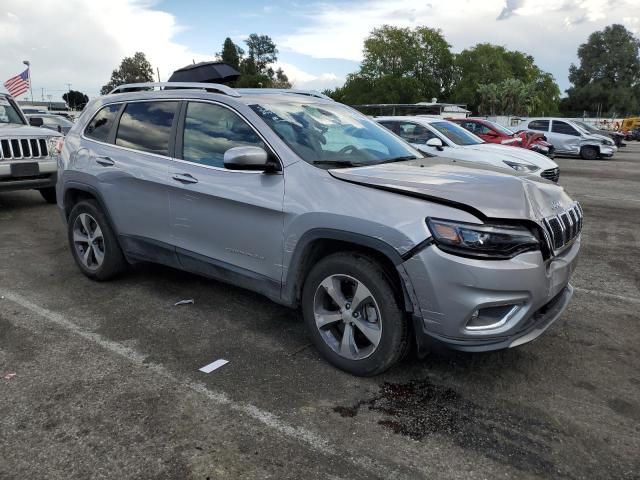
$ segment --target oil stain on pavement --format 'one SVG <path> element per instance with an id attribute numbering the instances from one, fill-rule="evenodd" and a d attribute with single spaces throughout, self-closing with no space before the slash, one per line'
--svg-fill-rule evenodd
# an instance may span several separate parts
<path id="1" fill-rule="evenodd" d="M 337 406 L 332 409 L 344 418 L 354 417 L 365 409 L 382 414 L 379 424 L 395 433 L 420 441 L 429 436 L 438 435 L 444 436 L 460 447 L 473 450 L 486 457 L 525 472 L 545 477 L 568 478 L 595 478 L 601 475 L 610 478 L 633 478 L 635 467 L 626 463 L 603 441 L 593 438 L 585 442 L 584 436 L 581 440 L 586 458 L 577 457 L 575 451 L 569 452 L 565 445 L 577 442 L 575 436 L 570 433 L 571 428 L 555 422 L 540 410 L 528 410 L 528 416 L 509 411 L 509 404 L 505 403 L 501 410 L 482 406 L 467 399 L 451 388 L 433 383 L 428 380 L 417 380 L 405 383 L 383 383 L 375 396 L 350 406 Z M 594 463 L 589 451 L 599 451 L 599 458 L 609 458 L 609 464 Z"/>

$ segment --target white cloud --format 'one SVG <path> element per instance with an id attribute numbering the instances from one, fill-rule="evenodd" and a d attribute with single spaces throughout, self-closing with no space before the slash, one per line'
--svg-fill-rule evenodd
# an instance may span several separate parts
<path id="1" fill-rule="evenodd" d="M 40 88 L 44 88 L 58 99 L 66 88 L 66 83 L 72 83 L 72 88 L 84 91 L 91 96 L 97 95 L 100 87 L 108 81 L 112 70 L 118 66 L 123 57 L 132 55 L 137 51 L 143 51 L 155 69 L 159 67 L 162 79 L 166 80 L 171 72 L 192 62 L 213 58 L 213 51 L 209 55 L 193 51 L 188 47 L 175 42 L 173 38 L 181 29 L 173 15 L 156 9 L 155 2 L 130 0 L 91 1 L 77 0 L 40 0 L 36 2 L 28 2 L 21 0 L 3 0 L 0 12 L 0 43 L 3 53 L 0 57 L 0 81 L 20 72 L 23 67 L 22 60 L 30 60 L 35 98 L 40 98 Z"/>
<path id="2" fill-rule="evenodd" d="M 294 88 L 316 90 L 322 91 L 328 88 L 334 88 L 344 83 L 344 78 L 339 77 L 333 73 L 324 73 L 316 75 L 304 71 L 292 64 L 284 62 L 278 62 L 273 69 L 282 68 L 292 84 Z"/>
<path id="3" fill-rule="evenodd" d="M 569 64 L 575 61 L 577 47 L 587 39 L 590 33 L 612 23 L 623 23 L 633 30 L 639 26 L 628 14 L 637 6 L 637 0 L 520 0 L 455 0 L 426 2 L 422 0 L 408 0 L 393 2 L 385 0 L 367 0 L 338 4 L 313 4 L 302 11 L 305 20 L 297 31 L 277 39 L 279 45 L 294 52 L 320 58 L 338 58 L 358 61 L 362 59 L 363 42 L 373 28 L 386 24 L 405 27 L 423 25 L 441 29 L 455 52 L 482 42 L 490 42 L 532 54 L 541 67 L 552 72 L 561 83 L 566 82 Z"/>

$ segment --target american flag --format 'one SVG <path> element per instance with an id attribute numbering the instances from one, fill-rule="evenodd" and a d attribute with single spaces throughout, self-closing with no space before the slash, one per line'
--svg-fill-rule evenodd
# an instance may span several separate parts
<path id="1" fill-rule="evenodd" d="M 24 93 L 29 89 L 30 83 L 29 69 L 27 69 L 20 74 L 11 78 L 4 83 L 4 86 L 8 91 L 11 96 L 16 97 Z"/>

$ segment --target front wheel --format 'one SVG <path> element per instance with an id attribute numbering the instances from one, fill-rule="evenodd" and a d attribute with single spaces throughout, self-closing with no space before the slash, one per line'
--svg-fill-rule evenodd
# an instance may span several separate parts
<path id="1" fill-rule="evenodd" d="M 581 150 L 581 157 L 586 160 L 596 160 L 598 157 L 599 153 L 598 148 L 590 146 L 586 146 L 588 147 L 583 147 Z"/>
<path id="2" fill-rule="evenodd" d="M 404 356 L 409 346 L 408 322 L 399 304 L 389 279 L 379 264 L 370 257 L 356 253 L 345 252 L 330 255 L 319 262 L 310 272 L 305 282 L 302 297 L 302 308 L 304 319 L 313 342 L 322 355 L 333 365 L 354 375 L 369 376 L 381 373 L 389 368 Z"/>

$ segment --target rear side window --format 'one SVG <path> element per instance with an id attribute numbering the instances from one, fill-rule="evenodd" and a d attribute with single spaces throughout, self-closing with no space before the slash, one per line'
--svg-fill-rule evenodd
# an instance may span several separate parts
<path id="1" fill-rule="evenodd" d="M 249 125 L 236 113 L 226 108 L 213 104 L 194 102 L 189 102 L 184 123 L 183 146 L 183 159 L 187 161 L 215 167 L 224 168 L 224 153 L 231 148 L 245 146 L 253 146 L 265 148 L 265 144 Z"/>
<path id="2" fill-rule="evenodd" d="M 106 142 L 118 112 L 122 104 L 114 104 L 103 107 L 94 117 L 87 126 L 84 133 L 86 137 L 99 141 Z"/>
<path id="3" fill-rule="evenodd" d="M 165 156 L 169 156 L 169 143 L 171 130 L 178 105 L 177 101 L 159 101 L 157 102 L 139 102 L 127 104 L 120 120 L 116 136 L 116 145 L 133 149 Z"/>
<path id="4" fill-rule="evenodd" d="M 547 132 L 549 128 L 549 121 L 547 120 L 535 120 L 531 122 L 530 122 L 528 126 L 529 129 L 534 130 Z"/>
<path id="5" fill-rule="evenodd" d="M 562 134 L 570 135 L 575 136 L 580 136 L 579 132 L 570 125 L 565 122 L 554 120 L 552 126 L 552 132 Z"/>

